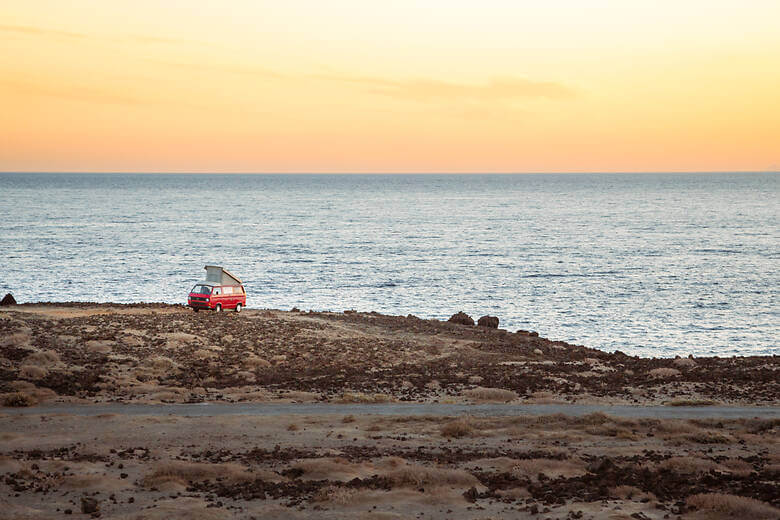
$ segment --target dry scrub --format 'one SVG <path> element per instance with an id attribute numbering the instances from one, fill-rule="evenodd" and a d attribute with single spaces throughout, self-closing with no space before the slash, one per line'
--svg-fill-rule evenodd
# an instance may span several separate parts
<path id="1" fill-rule="evenodd" d="M 649 373 L 650 377 L 655 378 L 668 378 L 680 376 L 681 372 L 678 370 L 673 368 L 669 368 L 663 367 L 665 368 L 658 368 L 650 370 Z"/>
<path id="2" fill-rule="evenodd" d="M 780 517 L 780 509 L 774 508 L 769 504 L 750 498 L 727 494 L 715 493 L 708 493 L 704 494 L 699 494 L 688 497 L 686 503 L 690 507 L 706 513 L 714 513 L 721 518 L 729 518 L 751 520 L 776 519 Z M 717 518 L 712 516 L 708 516 L 708 518 Z"/>
<path id="3" fill-rule="evenodd" d="M 33 365 L 22 365 L 19 370 L 19 377 L 22 379 L 35 380 L 39 380 L 45 378 L 49 373 L 47 369 L 39 366 Z"/>
<path id="4" fill-rule="evenodd" d="M 518 394 L 513 391 L 497 388 L 492 388 L 479 387 L 472 389 L 463 391 L 463 396 L 474 401 L 485 402 L 507 402 L 512 401 L 518 398 Z"/>
<path id="5" fill-rule="evenodd" d="M 11 393 L 0 394 L 0 398 L 3 406 L 10 407 L 25 407 L 37 405 L 38 401 L 36 397 L 28 393 L 22 392 L 13 392 Z"/>
<path id="6" fill-rule="evenodd" d="M 392 397 L 386 394 L 380 393 L 369 394 L 358 392 L 344 392 L 338 402 L 345 403 L 368 404 L 377 404 L 390 402 L 394 401 Z"/>
<path id="7" fill-rule="evenodd" d="M 43 351 L 35 352 L 26 357 L 23 362 L 26 365 L 33 365 L 45 367 L 49 367 L 60 362 L 60 357 L 57 352 L 50 350 L 45 350 Z"/>
<path id="8" fill-rule="evenodd" d="M 582 461 L 549 459 L 545 458 L 537 458 L 535 459 L 519 460 L 514 465 L 511 472 L 513 476 L 520 478 L 537 479 L 539 475 L 543 475 L 549 478 L 557 478 L 561 477 L 568 478 L 581 476 L 586 473 L 585 465 Z"/>
<path id="9" fill-rule="evenodd" d="M 232 482 L 237 482 L 251 480 L 253 475 L 237 464 L 210 464 L 181 461 L 172 461 L 160 465 L 154 471 L 143 478 L 142 485 L 148 488 L 157 488 L 170 483 L 184 485 L 201 480 L 220 478 Z"/>

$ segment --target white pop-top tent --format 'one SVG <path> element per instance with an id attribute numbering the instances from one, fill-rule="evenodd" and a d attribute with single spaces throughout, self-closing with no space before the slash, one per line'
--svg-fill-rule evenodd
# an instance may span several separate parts
<path id="1" fill-rule="evenodd" d="M 220 266 L 215 266 L 207 265 L 205 268 L 207 272 L 206 277 L 206 283 L 214 285 L 241 285 L 242 281 L 234 275 Z"/>

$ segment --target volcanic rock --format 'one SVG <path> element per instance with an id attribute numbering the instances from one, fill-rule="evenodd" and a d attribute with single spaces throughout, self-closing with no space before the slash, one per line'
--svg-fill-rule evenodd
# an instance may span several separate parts
<path id="1" fill-rule="evenodd" d="M 11 293 L 7 293 L 0 302 L 0 306 L 3 306 L 16 305 L 17 303 L 15 299 Z"/>
<path id="2" fill-rule="evenodd" d="M 475 323 L 473 319 L 462 311 L 459 312 L 451 316 L 448 321 L 452 323 L 455 323 L 464 325 L 473 326 Z"/>
<path id="3" fill-rule="evenodd" d="M 495 328 L 497 329 L 499 324 L 499 318 L 497 317 L 487 315 L 479 318 L 477 324 L 482 327 Z"/>
<path id="4" fill-rule="evenodd" d="M 90 497 L 81 497 L 81 507 L 82 513 L 87 514 L 91 514 L 95 513 L 99 511 L 99 505 L 97 499 Z"/>

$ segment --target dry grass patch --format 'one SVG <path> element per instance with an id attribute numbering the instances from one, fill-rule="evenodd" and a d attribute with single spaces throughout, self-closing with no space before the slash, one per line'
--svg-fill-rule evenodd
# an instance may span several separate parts
<path id="1" fill-rule="evenodd" d="M 667 419 L 659 422 L 656 427 L 658 432 L 664 434 L 676 435 L 700 433 L 702 429 L 686 420 L 678 419 Z"/>
<path id="2" fill-rule="evenodd" d="M 586 433 L 596 436 L 602 436 L 625 440 L 638 440 L 638 435 L 628 428 L 612 424 L 603 424 L 605 425 L 590 426 L 585 429 Z"/>
<path id="3" fill-rule="evenodd" d="M 260 388 L 254 389 L 244 387 L 240 387 L 235 391 L 230 393 L 231 398 L 237 401 L 248 402 L 261 402 L 270 400 L 272 396 L 265 390 Z"/>
<path id="4" fill-rule="evenodd" d="M 345 459 L 340 457 L 325 457 L 321 458 L 305 459 L 292 464 L 291 468 L 301 471 L 306 479 L 318 480 L 348 481 L 356 478 L 361 478 L 376 473 L 376 469 L 372 466 L 364 464 L 358 464 L 352 463 Z"/>
<path id="5" fill-rule="evenodd" d="M 528 498 L 532 496 L 526 487 L 516 487 L 503 490 L 496 490 L 496 494 L 501 497 L 516 500 L 522 500 Z"/>
<path id="6" fill-rule="evenodd" d="M 680 371 L 673 368 L 663 367 L 650 370 L 648 374 L 653 378 L 667 378 L 676 377 L 681 375 Z"/>
<path id="7" fill-rule="evenodd" d="M 462 395 L 467 398 L 477 401 L 486 402 L 508 402 L 517 399 L 518 395 L 514 391 L 497 388 L 478 387 L 473 389 L 463 391 Z"/>
<path id="8" fill-rule="evenodd" d="M 462 487 L 466 488 L 474 486 L 482 487 L 480 481 L 470 473 L 463 470 L 438 467 L 429 467 L 417 464 L 412 464 L 403 459 L 392 457 L 380 461 L 377 465 L 385 470 L 385 476 L 391 480 L 394 485 L 402 487 L 435 487 L 439 486 Z"/>
<path id="9" fill-rule="evenodd" d="M 77 474 L 64 476 L 61 480 L 60 486 L 62 489 L 75 490 L 86 490 L 115 491 L 126 488 L 132 487 L 132 483 L 125 480 L 109 477 L 103 474 L 89 473 L 87 474 Z"/>
<path id="10" fill-rule="evenodd" d="M 739 459 L 728 459 L 720 463 L 707 459 L 703 459 L 690 456 L 681 456 L 667 459 L 657 464 L 656 468 L 672 471 L 679 474 L 691 475 L 696 474 L 705 474 L 714 471 L 731 474 L 743 477 L 748 476 L 753 473 L 754 469 L 750 464 Z"/>
<path id="11" fill-rule="evenodd" d="M 128 332 L 130 331 L 125 331 L 124 335 L 121 336 L 119 340 L 124 345 L 132 347 L 137 347 L 141 346 L 146 342 L 140 337 L 140 330 L 138 335 Z"/>
<path id="12" fill-rule="evenodd" d="M 196 335 L 179 332 L 174 333 L 166 333 L 161 335 L 166 341 L 166 346 L 169 348 L 176 349 L 186 344 L 195 343 L 201 343 L 201 339 Z"/>
<path id="13" fill-rule="evenodd" d="M 248 368 L 254 369 L 258 369 L 267 368 L 271 367 L 271 363 L 264 359 L 254 354 L 251 354 L 243 360 L 243 365 Z"/>
<path id="14" fill-rule="evenodd" d="M 31 339 L 31 333 L 26 331 L 21 331 L 11 334 L 5 335 L 0 338 L 0 347 L 13 347 L 20 348 L 28 345 Z"/>
<path id="15" fill-rule="evenodd" d="M 780 515 L 780 510 L 764 502 L 750 498 L 733 495 L 718 493 L 695 494 L 687 498 L 686 502 L 689 507 L 703 512 L 714 513 L 722 518 L 748 519 L 752 520 L 767 519 L 777 519 Z"/>
<path id="16" fill-rule="evenodd" d="M 200 360 L 212 359 L 217 357 L 217 355 L 214 351 L 207 349 L 198 349 L 193 353 L 193 357 Z"/>
<path id="17" fill-rule="evenodd" d="M 680 457 L 673 457 L 660 462 L 655 466 L 659 469 L 668 470 L 680 474 L 704 474 L 710 471 L 719 469 L 719 465 L 715 461 L 688 456 L 682 456 Z"/>
<path id="18" fill-rule="evenodd" d="M 336 505 L 345 505 L 351 502 L 358 491 L 354 489 L 336 486 L 327 486 L 319 490 L 312 499 L 313 502 L 324 503 L 328 503 Z"/>
<path id="19" fill-rule="evenodd" d="M 710 406 L 718 404 L 716 401 L 704 399 L 677 399 L 663 403 L 667 406 Z"/>
<path id="20" fill-rule="evenodd" d="M 92 340 L 86 342 L 85 347 L 87 351 L 91 353 L 107 353 L 111 352 L 113 343 L 112 341 L 104 340 Z"/>
<path id="21" fill-rule="evenodd" d="M 440 433 L 443 437 L 460 438 L 472 435 L 475 431 L 475 429 L 470 418 L 459 418 L 446 423 L 440 427 Z"/>
<path id="22" fill-rule="evenodd" d="M 173 461 L 166 463 L 162 463 L 151 473 L 142 478 L 142 485 L 147 488 L 159 488 L 169 483 L 185 485 L 189 483 L 203 480 L 220 478 L 230 482 L 239 482 L 252 480 L 252 474 L 240 465 L 231 463 L 221 464 L 196 463 L 184 461 Z"/>
<path id="23" fill-rule="evenodd" d="M 360 392 L 344 392 L 337 402 L 346 403 L 355 403 L 372 404 L 385 403 L 394 401 L 393 397 L 389 395 L 381 393 L 368 394 Z"/>
<path id="24" fill-rule="evenodd" d="M 47 350 L 43 351 L 35 352 L 26 357 L 23 362 L 26 365 L 32 365 L 46 367 L 52 366 L 60 362 L 60 357 L 58 353 L 51 350 Z"/>
<path id="25" fill-rule="evenodd" d="M 657 500 L 656 496 L 653 493 L 645 492 L 636 487 L 627 485 L 623 485 L 608 489 L 611 498 L 617 499 L 641 501 Z"/>
<path id="26" fill-rule="evenodd" d="M 688 358 L 678 358 L 673 361 L 673 364 L 678 367 L 685 368 L 694 368 L 697 364 L 694 359 Z"/>
<path id="27" fill-rule="evenodd" d="M 8 393 L 0 394 L 0 401 L 4 407 L 26 407 L 38 404 L 38 399 L 32 394 L 25 392 L 12 392 Z"/>
<path id="28" fill-rule="evenodd" d="M 185 391 L 184 392 L 173 390 L 165 390 L 159 392 L 153 393 L 148 396 L 148 399 L 152 401 L 171 402 L 180 402 L 184 400 L 189 396 L 189 392 Z"/>
<path id="29" fill-rule="evenodd" d="M 34 380 L 39 380 L 47 377 L 49 373 L 47 369 L 39 366 L 33 365 L 22 365 L 19 370 L 19 377 L 23 379 Z"/>
<path id="30" fill-rule="evenodd" d="M 253 383 L 256 381 L 256 376 L 253 372 L 244 370 L 245 371 L 240 371 L 236 373 L 236 377 L 244 382 Z"/>
<path id="31" fill-rule="evenodd" d="M 321 396 L 318 393 L 302 391 L 294 391 L 285 391 L 278 394 L 278 398 L 281 399 L 290 400 L 296 402 L 314 402 L 319 400 Z"/>
<path id="32" fill-rule="evenodd" d="M 172 370 L 178 368 L 178 365 L 174 361 L 167 357 L 163 356 L 156 356 L 149 359 L 149 365 L 154 369 L 158 371 L 167 371 Z"/>
<path id="33" fill-rule="evenodd" d="M 682 436 L 681 440 L 693 443 L 702 444 L 727 444 L 732 442 L 731 438 L 725 435 L 715 432 L 704 430 L 702 431 Z"/>
<path id="34" fill-rule="evenodd" d="M 536 479 L 541 474 L 549 478 L 554 478 L 563 477 L 568 478 L 581 476 L 586 474 L 585 464 L 581 461 L 577 460 L 563 460 L 543 458 L 534 458 L 536 459 L 519 460 L 513 467 L 511 471 L 512 475 L 518 478 L 523 478 Z"/>
<path id="35" fill-rule="evenodd" d="M 721 468 L 737 476 L 748 476 L 754 472 L 754 469 L 752 465 L 742 460 L 738 459 L 728 459 L 720 463 Z"/>

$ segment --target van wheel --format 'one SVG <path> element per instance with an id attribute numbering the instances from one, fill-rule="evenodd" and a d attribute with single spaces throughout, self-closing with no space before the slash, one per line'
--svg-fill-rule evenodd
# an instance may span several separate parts
<path id="1" fill-rule="evenodd" d="M 195 307 L 194 306 L 193 310 L 196 314 L 199 310 L 199 308 Z"/>
<path id="2" fill-rule="evenodd" d="M 242 305 L 239 303 L 238 303 L 235 308 L 235 312 L 238 313 L 240 313 L 242 309 Z"/>
<path id="3" fill-rule="evenodd" d="M 215 312 L 222 312 L 222 306 L 221 304 L 217 304 L 215 308 Z"/>

